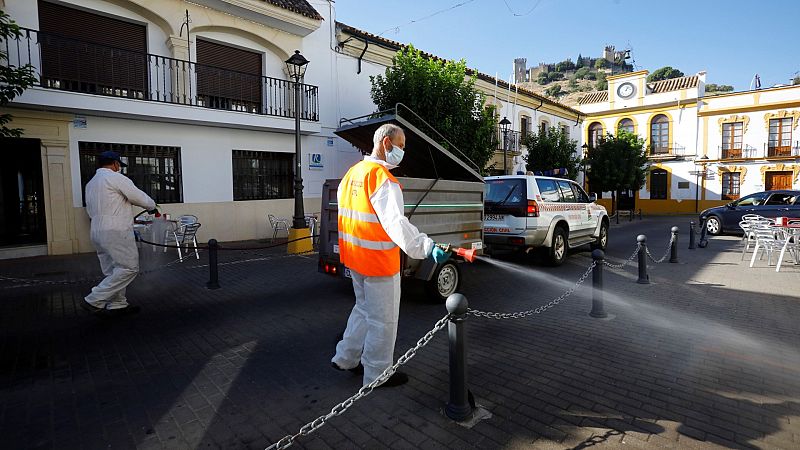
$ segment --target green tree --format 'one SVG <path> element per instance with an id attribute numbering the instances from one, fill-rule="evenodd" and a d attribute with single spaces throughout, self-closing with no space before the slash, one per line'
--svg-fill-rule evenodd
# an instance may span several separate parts
<path id="1" fill-rule="evenodd" d="M 576 179 L 580 160 L 576 157 L 577 141 L 571 139 L 561 130 L 556 127 L 549 127 L 546 132 L 536 134 L 530 133 L 522 137 L 520 143 L 528 149 L 528 155 L 523 157 L 526 161 L 527 170 L 541 172 L 561 168 L 567 169 L 569 179 Z"/>
<path id="2" fill-rule="evenodd" d="M 732 92 L 734 89 L 734 87 L 730 85 L 719 85 L 711 83 L 707 84 L 706 85 L 705 91 L 710 93 L 717 92 Z"/>
<path id="3" fill-rule="evenodd" d="M 575 68 L 578 69 L 582 67 L 583 67 L 583 59 L 581 54 L 579 53 L 575 64 Z"/>
<path id="4" fill-rule="evenodd" d="M 578 89 L 577 76 L 574 75 L 569 78 L 568 85 L 572 90 Z"/>
<path id="5" fill-rule="evenodd" d="M 555 68 L 557 72 L 563 72 L 575 69 L 575 64 L 570 60 L 572 59 L 567 59 L 565 60 L 560 62 L 556 64 Z"/>
<path id="6" fill-rule="evenodd" d="M 616 201 L 619 191 L 628 190 L 639 190 L 644 186 L 648 167 L 644 140 L 638 136 L 623 130 L 619 130 L 616 135 L 608 134 L 602 139 L 595 148 L 589 150 L 587 161 L 589 187 L 594 192 L 612 191 L 612 214 L 616 209 Z"/>
<path id="7" fill-rule="evenodd" d="M 545 94 L 551 97 L 556 98 L 557 98 L 562 95 L 563 95 L 567 93 L 562 91 L 561 85 L 556 84 L 556 85 L 550 87 L 546 89 L 545 90 Z"/>
<path id="8" fill-rule="evenodd" d="M 647 76 L 647 82 L 652 82 L 681 77 L 683 77 L 684 73 L 677 69 L 675 69 L 670 66 L 666 66 L 656 70 L 652 73 Z"/>
<path id="9" fill-rule="evenodd" d="M 451 151 L 458 157 L 469 160 L 483 170 L 495 151 L 496 114 L 493 106 L 485 107 L 485 97 L 475 86 L 475 76 L 466 77 L 466 62 L 462 60 L 456 62 L 427 58 L 419 51 L 410 45 L 398 52 L 393 59 L 393 66 L 387 68 L 384 75 L 371 76 L 371 96 L 379 111 L 392 108 L 399 102 L 404 103 L 449 140 L 463 155 L 453 150 L 447 142 L 438 142 Z M 427 128 L 413 118 L 408 118 L 423 130 Z"/>
<path id="10" fill-rule="evenodd" d="M 596 90 L 606 90 L 608 87 L 608 85 L 605 72 L 597 72 L 596 76 L 597 80 L 596 85 L 595 83 Z"/>
<path id="11" fill-rule="evenodd" d="M 587 77 L 587 76 L 590 72 L 590 69 L 587 67 L 582 67 L 578 69 L 577 69 L 575 73 L 575 77 L 579 79 L 583 79 Z"/>
<path id="12" fill-rule="evenodd" d="M 34 68 L 29 64 L 19 67 L 12 64 L 3 46 L 0 50 L 0 107 L 5 106 L 17 96 L 22 94 L 24 90 L 36 83 Z M 19 27 L 4 11 L 0 10 L 0 40 L 13 45 L 14 40 L 23 37 Z M 12 115 L 3 112 L 0 116 L 0 137 L 22 137 L 22 129 L 6 127 L 12 120 Z"/>
<path id="13" fill-rule="evenodd" d="M 550 81 L 547 73 L 542 71 L 538 73 L 537 78 L 537 83 L 541 85 L 545 85 L 549 83 Z"/>
<path id="14" fill-rule="evenodd" d="M 594 66 L 596 70 L 597 69 L 605 68 L 609 66 L 609 61 L 604 58 L 598 58 L 595 62 Z"/>
<path id="15" fill-rule="evenodd" d="M 551 72 L 547 75 L 549 81 L 555 81 L 560 80 L 564 78 L 564 74 L 560 72 Z"/>
<path id="16" fill-rule="evenodd" d="M 586 78 L 587 80 L 591 80 L 593 81 L 597 79 L 597 74 L 603 72 L 594 72 L 590 71 L 586 74 Z"/>

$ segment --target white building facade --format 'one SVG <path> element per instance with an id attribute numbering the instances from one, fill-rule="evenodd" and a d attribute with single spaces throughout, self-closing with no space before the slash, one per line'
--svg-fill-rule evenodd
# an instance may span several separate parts
<path id="1" fill-rule="evenodd" d="M 267 215 L 289 218 L 293 215 L 293 177 L 295 146 L 295 111 L 301 115 L 301 161 L 305 212 L 319 212 L 323 180 L 340 177 L 362 154 L 334 134 L 340 119 L 374 113 L 369 76 L 384 73 L 400 44 L 336 22 L 334 2 L 325 0 L 257 0 L 242 2 L 225 0 L 0 0 L 0 5 L 22 28 L 22 37 L 8 42 L 10 65 L 33 64 L 39 81 L 1 111 L 14 115 L 11 127 L 23 129 L 23 138 L 0 140 L 3 149 L 13 156 L 0 175 L 0 194 L 4 197 L 0 220 L 0 258 L 93 251 L 82 190 L 95 171 L 95 155 L 106 149 L 118 151 L 129 165 L 126 174 L 157 201 L 161 210 L 172 215 L 193 214 L 200 220 L 199 241 L 215 238 L 220 241 L 257 239 L 272 235 Z M 518 133 L 551 126 L 563 127 L 574 139 L 580 139 L 580 112 L 480 73 L 476 85 L 510 122 L 506 151 L 507 172 L 525 169 Z M 294 87 L 284 63 L 298 49 L 310 62 L 301 83 L 301 103 L 295 106 Z M 494 170 L 503 168 L 503 147 L 499 136 Z"/>

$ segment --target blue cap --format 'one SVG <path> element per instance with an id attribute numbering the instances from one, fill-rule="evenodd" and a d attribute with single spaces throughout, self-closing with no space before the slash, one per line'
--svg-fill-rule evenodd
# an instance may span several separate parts
<path id="1" fill-rule="evenodd" d="M 112 161 L 116 161 L 119 162 L 122 167 L 127 167 L 127 164 L 121 161 L 119 153 L 118 153 L 114 151 L 103 151 L 99 156 L 99 158 Z"/>

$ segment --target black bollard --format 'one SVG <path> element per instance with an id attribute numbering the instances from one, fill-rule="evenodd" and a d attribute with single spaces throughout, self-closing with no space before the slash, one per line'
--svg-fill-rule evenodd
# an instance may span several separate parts
<path id="1" fill-rule="evenodd" d="M 445 414 L 450 418 L 458 422 L 464 421 L 472 416 L 473 409 L 470 403 L 467 385 L 466 344 L 466 336 L 465 323 L 468 304 L 466 297 L 456 292 L 447 298 L 446 307 L 451 316 L 448 326 L 449 350 L 450 399 L 445 408 Z"/>
<path id="2" fill-rule="evenodd" d="M 615 214 L 615 218 L 616 224 L 619 224 L 619 210 L 617 210 Z"/>
<path id="3" fill-rule="evenodd" d="M 207 289 L 219 289 L 220 287 L 218 279 L 218 243 L 216 239 L 211 239 L 208 241 L 209 259 L 209 280 L 206 284 Z"/>
<path id="4" fill-rule="evenodd" d="M 629 211 L 629 222 L 632 222 L 633 220 L 634 215 L 635 211 L 632 209 L 630 210 Z"/>
<path id="5" fill-rule="evenodd" d="M 688 249 L 695 249 L 697 248 L 695 236 L 696 231 L 695 228 L 695 223 L 692 221 L 690 221 L 689 232 L 689 245 Z"/>
<path id="6" fill-rule="evenodd" d="M 595 263 L 595 266 L 592 272 L 592 308 L 589 314 L 591 317 L 600 318 L 605 318 L 608 316 L 604 309 L 603 288 L 603 277 L 604 253 L 601 249 L 592 250 L 592 258 Z"/>
<path id="7" fill-rule="evenodd" d="M 672 242 L 670 250 L 670 256 L 669 263 L 678 263 L 678 249 L 677 251 L 679 227 L 675 226 L 671 228 Z"/>
<path id="8" fill-rule="evenodd" d="M 702 248 L 706 248 L 708 244 L 707 233 L 707 219 L 701 222 L 700 240 L 698 244 L 698 247 Z"/>
<path id="9" fill-rule="evenodd" d="M 639 248 L 638 257 L 638 277 L 637 284 L 649 284 L 649 276 L 647 273 L 647 258 L 646 235 L 640 235 L 636 237 Z"/>

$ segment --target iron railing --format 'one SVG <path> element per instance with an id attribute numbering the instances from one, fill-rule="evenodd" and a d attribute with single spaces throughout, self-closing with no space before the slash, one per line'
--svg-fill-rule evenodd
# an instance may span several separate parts
<path id="1" fill-rule="evenodd" d="M 742 147 L 741 143 L 738 147 L 727 145 L 718 146 L 718 151 L 721 159 L 751 159 L 759 157 L 758 149 L 752 146 L 745 144 Z"/>
<path id="2" fill-rule="evenodd" d="M 648 155 L 651 157 L 682 157 L 686 155 L 686 149 L 684 145 L 674 144 L 666 146 L 656 145 L 651 144 L 649 147 L 649 151 Z"/>
<path id="3" fill-rule="evenodd" d="M 34 67 L 40 86 L 45 88 L 166 103 L 290 118 L 295 117 L 295 89 L 299 86 L 292 81 L 250 74 L 147 53 L 143 53 L 69 38 L 26 28 L 20 28 L 23 36 L 2 41 L 9 58 L 5 64 L 19 67 L 28 64 Z M 319 122 L 318 87 L 299 82 L 301 97 L 299 108 L 300 119 Z"/>
<path id="4" fill-rule="evenodd" d="M 502 153 L 505 148 L 509 154 L 519 153 L 523 151 L 524 147 L 521 142 L 522 133 L 518 131 L 508 131 L 504 133 L 501 129 L 498 129 L 495 135 L 495 147 L 497 152 Z"/>
<path id="5" fill-rule="evenodd" d="M 794 143 L 780 146 L 768 142 L 762 144 L 762 148 L 758 148 L 747 144 L 739 148 L 735 148 L 723 145 L 718 147 L 718 151 L 721 159 L 757 159 L 780 158 L 795 158 L 800 157 L 800 141 L 795 141 Z"/>
<path id="6" fill-rule="evenodd" d="M 770 142 L 764 143 L 764 153 L 767 158 L 796 157 L 800 156 L 800 141 L 795 141 L 793 145 L 790 141 L 788 142 Z"/>

